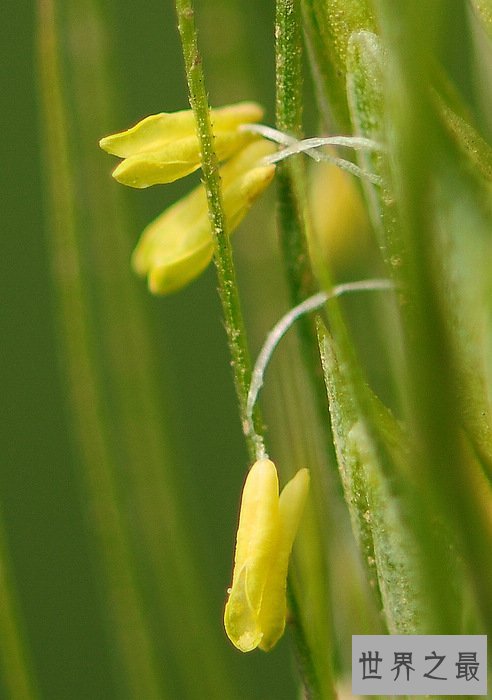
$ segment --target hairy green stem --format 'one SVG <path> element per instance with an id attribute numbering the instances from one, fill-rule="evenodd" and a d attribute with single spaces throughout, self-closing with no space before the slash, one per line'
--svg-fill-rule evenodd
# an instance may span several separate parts
<path id="1" fill-rule="evenodd" d="M 215 244 L 215 258 L 219 282 L 219 288 L 226 324 L 226 328 L 233 365 L 235 382 L 243 424 L 248 427 L 247 398 L 251 375 L 251 364 L 247 350 L 246 339 L 237 288 L 231 247 L 225 226 L 225 219 L 221 200 L 220 179 L 217 160 L 214 150 L 213 134 L 211 126 L 209 108 L 202 67 L 198 49 L 193 7 L 191 0 L 176 0 L 178 23 L 183 49 L 191 105 L 196 116 L 201 147 L 203 177 L 209 204 L 209 212 Z M 298 651 L 299 655 L 310 662 L 311 658 L 304 634 L 297 630 L 294 635 L 296 644 L 301 645 Z M 320 695 L 311 686 L 307 679 L 316 676 L 312 668 L 309 674 L 303 674 L 303 681 L 308 697 L 316 698 Z M 253 436 L 248 441 L 248 446 L 252 459 L 256 455 L 258 448 Z M 300 102 L 297 102 L 296 110 L 300 110 Z M 302 623 L 296 620 L 296 626 Z M 304 662 L 301 671 L 305 670 Z"/>
<path id="2" fill-rule="evenodd" d="M 278 214 L 280 242 L 285 262 L 286 273 L 290 288 L 291 301 L 296 304 L 312 294 L 315 286 L 309 260 L 304 218 L 303 199 L 300 174 L 302 166 L 302 158 L 292 157 L 277 165 Z M 298 138 L 302 138 L 302 42 L 298 3 L 294 0 L 281 0 L 277 2 L 276 15 L 276 129 Z"/>
<path id="3" fill-rule="evenodd" d="M 291 303 L 295 306 L 314 293 L 316 285 L 310 262 L 308 249 L 304 175 L 302 156 L 293 156 L 277 165 L 278 230 Z M 276 53 L 276 129 L 296 138 L 302 138 L 302 36 L 299 4 L 297 0 L 278 0 L 276 7 L 275 45 Z M 296 646 L 300 672 L 309 698 L 330 698 L 335 696 L 330 665 L 327 659 L 322 663 L 315 643 L 304 630 L 303 610 L 295 600 L 294 586 L 290 585 L 291 606 L 296 609 L 295 623 L 300 629 L 293 628 L 293 635 Z M 327 425 L 326 400 L 321 380 L 319 358 L 314 327 L 310 319 L 300 318 L 298 329 L 304 361 L 313 390 L 318 411 L 317 427 L 322 441 L 329 448 L 330 442 L 327 435 L 323 434 L 323 426 Z M 325 484 L 324 477 L 313 463 L 313 477 L 316 488 L 316 499 L 320 505 Z M 323 617 L 330 628 L 330 610 L 322 616 L 317 608 L 318 618 Z M 326 600 L 328 599 L 328 579 L 325 571 Z M 326 602 L 317 601 L 316 605 L 326 606 Z M 321 511 L 321 506 L 316 508 L 317 516 Z M 318 519 L 318 529 L 322 526 Z M 332 632 L 328 629 L 327 636 Z"/>
<path id="4" fill-rule="evenodd" d="M 192 0 L 176 0 L 176 9 L 186 71 L 190 103 L 195 115 L 201 151 L 203 180 L 207 195 L 209 214 L 215 249 L 214 259 L 217 271 L 220 298 L 222 305 L 241 420 L 245 433 L 249 432 L 246 405 L 251 373 L 251 365 L 237 284 L 231 244 L 227 229 L 222 200 L 221 185 L 218 160 L 214 149 L 214 136 L 211 125 L 210 112 L 201 59 L 199 52 Z M 262 439 L 256 424 L 256 435 L 245 434 L 250 458 L 254 462 Z"/>

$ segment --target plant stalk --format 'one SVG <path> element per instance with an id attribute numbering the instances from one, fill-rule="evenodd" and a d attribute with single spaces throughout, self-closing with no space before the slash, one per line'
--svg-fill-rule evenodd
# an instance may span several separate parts
<path id="1" fill-rule="evenodd" d="M 251 462 L 255 460 L 262 437 L 259 427 L 259 420 L 256 414 L 255 425 L 256 436 L 248 433 L 247 398 L 251 376 L 251 363 L 235 272 L 232 249 L 227 229 L 222 200 L 221 185 L 218 160 L 214 148 L 214 137 L 210 117 L 210 110 L 201 59 L 199 54 L 193 4 L 191 0 L 176 0 L 176 9 L 185 65 L 190 104 L 196 117 L 198 135 L 201 149 L 203 182 L 207 195 L 209 215 L 215 250 L 214 258 L 219 284 L 219 292 L 224 318 L 241 420 Z"/>

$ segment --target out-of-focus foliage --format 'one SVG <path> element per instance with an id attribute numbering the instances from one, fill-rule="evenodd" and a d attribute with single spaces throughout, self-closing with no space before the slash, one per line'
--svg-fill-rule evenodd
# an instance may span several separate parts
<path id="1" fill-rule="evenodd" d="M 265 106 L 265 123 L 302 135 L 304 123 L 323 133 L 365 136 L 384 145 L 382 152 L 357 152 L 357 165 L 382 179 L 382 187 L 341 173 L 324 175 L 315 162 L 306 181 L 302 156 L 277 166 L 279 242 L 275 235 L 273 197 L 268 194 L 241 224 L 233 242 L 238 281 L 252 352 L 288 305 L 335 280 L 383 276 L 393 279 L 396 292 L 358 295 L 328 302 L 317 328 L 308 319 L 277 351 L 266 382 L 263 405 L 268 447 L 285 483 L 299 468 L 309 467 L 313 485 L 291 566 L 289 612 L 301 675 L 314 674 L 317 697 L 327 699 L 350 675 L 350 635 L 382 632 L 489 633 L 492 625 L 491 422 L 491 146 L 491 1 L 440 0 L 424 5 L 413 0 L 306 0 L 277 4 L 277 66 L 274 54 L 275 3 L 197 0 L 195 8 L 206 83 L 212 107 L 250 99 Z M 5 103 L 2 113 L 2 190 L 4 205 L 0 368 L 3 392 L 0 488 L 1 547 L 0 696 L 14 700 L 104 700 L 297 698 L 299 681 L 285 636 L 271 653 L 240 654 L 225 637 L 222 621 L 231 569 L 240 490 L 248 467 L 213 269 L 170 298 L 154 298 L 131 270 L 131 252 L 146 224 L 198 184 L 196 155 L 186 181 L 127 192 L 111 179 L 108 158 L 97 148 L 99 139 L 149 115 L 189 108 L 173 3 L 150 0 L 144 7 L 126 0 L 40 0 L 5 7 L 1 44 Z"/>

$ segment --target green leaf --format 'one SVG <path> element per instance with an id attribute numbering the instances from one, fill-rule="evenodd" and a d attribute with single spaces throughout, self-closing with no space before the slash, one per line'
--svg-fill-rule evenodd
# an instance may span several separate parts
<path id="1" fill-rule="evenodd" d="M 481 20 L 484 26 L 490 37 L 492 37 L 492 0 L 469 0 L 474 10 L 477 15 Z"/>
<path id="2" fill-rule="evenodd" d="M 436 96 L 437 107 L 441 116 L 443 123 L 449 134 L 469 162 L 471 167 L 477 170 L 477 174 L 479 174 L 487 181 L 492 181 L 492 148 L 471 124 L 460 114 L 451 107 L 441 96 Z"/>
<path id="3" fill-rule="evenodd" d="M 395 634 L 421 634 L 426 628 L 425 599 L 418 570 L 418 548 L 401 515 L 402 504 L 394 487 L 407 461 L 408 442 L 401 427 L 384 406 L 367 390 L 373 407 L 378 413 L 378 425 L 371 424 L 371 418 L 362 412 L 343 364 L 340 360 L 332 337 L 320 323 L 320 347 L 340 474 L 354 533 L 372 586 L 380 598 L 389 632 Z"/>
<path id="4" fill-rule="evenodd" d="M 302 0 L 302 7 L 304 24 L 313 74 L 317 89 L 320 111 L 324 118 L 325 126 L 334 126 L 337 130 L 348 133 L 350 121 L 346 95 L 347 52 L 349 39 L 353 32 L 364 30 L 374 31 L 375 25 L 374 18 L 369 3 L 365 0 Z"/>
<path id="5" fill-rule="evenodd" d="M 376 0 L 382 39 L 389 55 L 384 68 L 385 119 L 388 126 L 388 147 L 401 224 L 403 271 L 401 278 L 411 303 L 401 309 L 405 341 L 406 380 L 402 385 L 407 421 L 414 444 L 420 446 L 412 461 L 412 469 L 424 506 L 449 528 L 450 540 L 465 564 L 484 626 L 490 630 L 492 623 L 492 524 L 490 516 L 490 494 L 485 489 L 462 438 L 465 410 L 460 393 L 460 334 L 469 335 L 466 326 L 449 321 L 449 298 L 462 296 L 464 314 L 471 313 L 469 279 L 457 286 L 455 274 L 463 263 L 455 264 L 452 276 L 447 268 L 449 251 L 454 255 L 455 235 L 472 239 L 476 208 L 461 202 L 464 193 L 459 185 L 463 163 L 443 133 L 433 99 L 434 66 L 441 60 L 442 41 L 450 16 L 459 17 L 460 3 L 432 3 L 427 13 L 410 0 L 403 0 L 396 5 L 390 0 Z M 429 555 L 423 562 L 430 580 L 439 578 L 439 571 Z M 449 235 L 449 220 L 453 220 L 454 235 Z M 447 625 L 453 624 L 453 616 L 448 613 Z M 485 301 L 483 295 L 478 295 L 479 305 Z M 443 574 L 441 586 L 447 586 Z"/>
<path id="6" fill-rule="evenodd" d="M 35 700 L 39 699 L 38 681 L 33 672 L 31 655 L 29 645 L 24 633 L 22 615 L 15 589 L 14 580 L 7 545 L 7 541 L 2 514 L 0 512 L 0 594 L 1 598 L 0 611 L 0 672 L 2 684 L 11 700 Z"/>
<path id="7" fill-rule="evenodd" d="M 366 31 L 356 31 L 350 36 L 347 53 L 347 96 L 353 133 L 373 140 L 383 145 L 387 142 L 384 108 L 383 65 L 386 57 L 376 34 Z M 361 168 L 381 178 L 382 186 L 373 185 L 365 178 L 361 181 L 368 204 L 373 226 L 378 236 L 378 242 L 383 256 L 391 271 L 401 263 L 401 242 L 399 234 L 398 217 L 386 152 L 359 150 L 356 155 Z"/>

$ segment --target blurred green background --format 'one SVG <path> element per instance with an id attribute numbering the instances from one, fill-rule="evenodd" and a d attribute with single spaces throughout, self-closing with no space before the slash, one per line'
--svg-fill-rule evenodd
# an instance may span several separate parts
<path id="1" fill-rule="evenodd" d="M 40 696 L 52 700 L 127 698 L 107 621 L 107 603 L 101 578 L 93 512 L 72 422 L 70 387 L 60 359 L 57 289 L 51 274 L 52 257 L 49 180 L 45 155 L 46 124 L 42 115 L 38 42 L 46 30 L 38 20 L 47 2 L 3 5 L 2 38 L 2 171 L 3 231 L 1 327 L 2 432 L 0 499 L 18 611 Z M 171 562 L 163 571 L 164 606 L 152 605 L 161 595 L 137 524 L 138 516 L 128 464 L 116 464 L 121 506 L 131 534 L 137 584 L 142 593 L 166 698 L 211 697 L 204 659 L 215 646 L 218 683 L 215 697 L 246 698 L 296 698 L 293 662 L 285 638 L 271 654 L 241 655 L 222 634 L 222 611 L 230 574 L 239 495 L 247 463 L 237 412 L 213 268 L 183 292 L 169 298 L 152 298 L 127 264 L 119 271 L 143 311 L 155 364 L 155 389 L 163 411 L 164 461 L 174 483 L 169 495 L 179 503 L 194 568 L 193 579 L 215 634 L 211 640 L 193 617 L 187 587 L 175 591 L 171 581 L 177 576 Z M 187 108 L 186 85 L 172 2 L 151 0 L 143 4 L 119 0 L 97 2 L 68 0 L 55 4 L 70 155 L 78 212 L 97 212 L 99 247 L 89 229 L 92 219 L 87 215 L 86 234 L 94 249 L 85 253 L 85 275 L 94 282 L 91 303 L 96 320 L 94 345 L 104 344 L 104 328 L 115 309 L 101 291 L 123 257 L 111 251 L 111 240 L 119 236 L 128 254 L 144 225 L 191 186 L 189 181 L 141 192 L 124 189 L 110 179 L 111 159 L 97 148 L 98 137 L 123 129 L 150 113 Z M 273 122 L 273 3 L 203 0 L 195 6 L 212 105 L 253 98 L 267 107 L 266 122 Z M 272 192 L 237 235 L 241 275 L 250 305 L 247 315 L 255 320 L 255 348 L 284 305 L 279 281 L 269 272 L 275 249 L 273 229 L 266 231 L 265 216 L 272 219 Z M 175 531 L 155 527 L 154 547 L 169 550 L 183 535 Z M 121 231 L 115 231 L 108 201 L 117 197 L 126 219 Z M 180 635 L 180 625 L 192 629 L 198 651 L 187 649 Z M 109 423 L 119 421 L 114 405 L 106 405 Z M 123 355 L 134 352 L 131 338 L 120 350 Z M 1 697 L 11 697 L 5 687 Z"/>
<path id="2" fill-rule="evenodd" d="M 238 413 L 213 267 L 183 291 L 166 298 L 152 297 L 130 268 L 130 253 L 145 225 L 198 182 L 198 172 L 180 182 L 139 191 L 120 186 L 109 176 L 116 162 L 97 147 L 100 137 L 123 130 L 149 114 L 187 108 L 189 102 L 172 1 L 137 4 L 124 0 L 39 0 L 30 3 L 4 4 L 0 46 L 3 75 L 1 122 L 3 229 L 0 372 L 3 389 L 0 456 L 0 697 L 9 700 L 167 700 L 171 699 L 292 700 L 299 697 L 297 673 L 287 634 L 271 653 L 240 654 L 228 641 L 222 629 L 223 607 L 230 578 L 240 492 L 248 464 Z M 350 634 L 381 631 L 382 618 L 361 575 L 332 451 L 328 446 L 302 361 L 293 332 L 275 353 L 262 397 L 269 449 L 282 480 L 303 465 L 322 475 L 315 497 L 323 539 L 312 523 L 292 579 L 302 594 L 302 612 L 314 639 L 317 671 L 342 676 L 349 666 Z M 274 0 L 197 0 L 194 6 L 211 106 L 253 99 L 265 106 L 265 123 L 274 124 Z M 275 188 L 269 188 L 234 236 L 234 252 L 252 355 L 256 355 L 266 334 L 289 305 L 275 232 Z M 328 197 L 319 167 L 311 193 L 313 216 L 332 220 L 331 229 L 343 232 L 327 251 L 336 282 L 385 274 L 364 211 L 358 220 L 354 209 L 359 183 L 340 212 L 325 207 Z M 440 21 L 444 68 L 472 106 L 486 133 L 490 59 L 462 1 Z M 363 296 L 342 301 L 371 387 L 400 416 L 395 374 L 388 370 L 397 345 L 391 325 L 380 324 L 383 302 Z M 461 241 L 463 222 L 476 205 L 474 188 L 468 210 L 451 188 L 443 210 Z M 481 243 L 470 243 L 469 270 L 488 290 L 487 259 Z M 305 78 L 305 123 L 307 135 L 324 132 L 317 122 L 313 89 Z M 477 231 L 489 231 L 489 224 L 477 216 Z M 455 261 L 460 269 L 468 236 Z M 432 158 L 415 164 L 432 169 Z M 337 632 L 331 645 L 331 616 Z M 446 414 L 442 436 L 447 451 Z"/>

